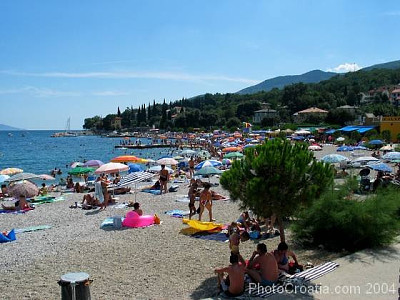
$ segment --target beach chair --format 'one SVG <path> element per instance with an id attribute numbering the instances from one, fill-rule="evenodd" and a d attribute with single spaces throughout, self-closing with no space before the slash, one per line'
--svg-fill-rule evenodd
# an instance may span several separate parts
<path id="1" fill-rule="evenodd" d="M 287 290 L 287 286 L 304 285 L 308 285 L 311 281 L 321 277 L 328 273 L 333 271 L 340 266 L 338 263 L 332 262 L 328 262 L 323 264 L 322 264 L 298 273 L 291 275 L 285 273 L 281 273 L 276 284 L 271 287 L 263 287 L 254 283 L 246 283 L 244 296 L 249 296 L 253 297 L 266 298 L 271 296 L 277 293 L 281 293 Z"/>

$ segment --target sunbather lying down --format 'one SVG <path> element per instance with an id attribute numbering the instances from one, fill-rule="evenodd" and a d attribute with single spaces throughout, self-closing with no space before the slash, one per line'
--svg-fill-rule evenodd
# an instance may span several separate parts
<path id="1" fill-rule="evenodd" d="M 90 194 L 87 194 L 83 196 L 83 199 L 81 203 L 82 204 L 82 208 L 89 208 L 94 207 L 102 205 L 101 204 L 97 199 Z"/>
<path id="2" fill-rule="evenodd" d="M 117 195 L 124 194 L 125 194 L 131 191 L 131 188 L 123 187 L 119 188 L 116 188 L 113 192 L 113 194 Z"/>
<path id="3" fill-rule="evenodd" d="M 214 200 L 224 200 L 228 199 L 228 198 L 214 191 L 211 191 L 213 201 Z"/>

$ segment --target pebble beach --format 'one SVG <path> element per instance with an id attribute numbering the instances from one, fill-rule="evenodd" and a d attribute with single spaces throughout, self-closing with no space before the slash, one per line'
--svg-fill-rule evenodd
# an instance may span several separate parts
<path id="1" fill-rule="evenodd" d="M 216 286 L 215 268 L 228 265 L 230 253 L 228 243 L 198 239 L 182 234 L 181 230 L 187 227 L 180 218 L 169 217 L 164 212 L 173 209 L 188 210 L 187 203 L 176 202 L 177 199 L 186 195 L 188 190 L 187 183 L 181 183 L 177 192 L 155 195 L 141 192 L 117 196 L 117 204 L 139 201 L 144 214 L 158 214 L 162 224 L 149 227 L 112 230 L 100 229 L 100 225 L 107 217 L 123 216 L 132 208 L 111 206 L 102 211 L 98 209 L 86 210 L 69 208 L 76 202 L 81 203 L 83 194 L 69 193 L 53 193 L 57 197 L 64 197 L 63 201 L 39 205 L 35 209 L 24 214 L 0 214 L 0 229 L 5 230 L 43 225 L 50 225 L 49 229 L 18 233 L 16 241 L 2 244 L 0 250 L 0 299 L 60 299 L 61 289 L 57 283 L 61 275 L 72 272 L 87 272 L 93 281 L 90 287 L 92 299 L 200 299 L 215 296 L 217 291 Z M 240 213 L 237 201 L 213 201 L 213 215 L 217 222 L 227 224 L 237 219 Z M 279 237 L 246 242 L 240 245 L 241 253 L 245 259 L 250 257 L 259 241 L 266 243 L 269 251 L 275 249 L 279 242 Z M 334 258 L 340 255 L 311 251 L 300 251 L 296 250 L 300 261 L 305 263 L 311 258 L 314 264 Z M 327 145 L 323 150 L 314 154 L 319 158 L 326 154 L 335 152 L 336 147 Z M 216 185 L 211 189 L 223 195 L 229 196 L 228 192 Z M 209 220 L 206 210 L 202 220 Z M 218 178 L 213 177 L 211 182 L 218 183 Z M 290 232 L 286 238 L 290 245 Z"/>

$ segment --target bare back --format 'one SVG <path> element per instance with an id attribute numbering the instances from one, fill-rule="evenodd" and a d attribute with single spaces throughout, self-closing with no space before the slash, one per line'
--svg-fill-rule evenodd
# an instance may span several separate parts
<path id="1" fill-rule="evenodd" d="M 265 255 L 261 255 L 256 258 L 258 264 L 259 262 L 260 267 L 261 275 L 263 279 L 268 280 L 274 282 L 278 279 L 278 274 L 279 274 L 278 270 L 278 266 L 275 257 L 270 253 L 266 253 Z"/>
<path id="2" fill-rule="evenodd" d="M 243 266 L 238 264 L 235 264 L 228 267 L 227 272 L 229 276 L 229 280 L 230 282 L 228 291 L 233 294 L 238 294 L 244 291 L 244 278 L 245 270 Z"/>

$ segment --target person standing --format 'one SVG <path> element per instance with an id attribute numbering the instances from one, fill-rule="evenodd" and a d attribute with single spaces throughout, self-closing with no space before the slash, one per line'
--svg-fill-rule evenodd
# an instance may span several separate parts
<path id="1" fill-rule="evenodd" d="M 191 184 L 189 188 L 188 194 L 189 200 L 189 208 L 190 212 L 189 214 L 189 218 L 190 220 L 192 216 L 196 214 L 195 200 L 197 189 L 197 184 L 195 180 L 193 179 L 192 178 Z"/>
<path id="2" fill-rule="evenodd" d="M 214 219 L 212 217 L 212 195 L 209 189 L 210 189 L 211 185 L 209 183 L 205 183 L 203 184 L 204 188 L 200 195 L 200 204 L 199 221 L 201 221 L 202 215 L 204 211 L 204 208 L 208 208 L 207 209 L 209 213 L 209 218 L 210 222 L 214 221 Z"/>
<path id="3" fill-rule="evenodd" d="M 193 178 L 194 172 L 194 167 L 195 163 L 193 157 L 194 156 L 192 156 L 189 161 L 188 163 L 189 165 L 189 179 Z"/>
<path id="4" fill-rule="evenodd" d="M 165 169 L 165 165 L 161 165 L 161 169 L 159 175 L 161 176 L 159 177 L 160 183 L 160 193 L 162 194 L 164 189 L 164 193 L 167 193 L 167 184 L 169 180 L 169 173 L 167 169 Z"/>

